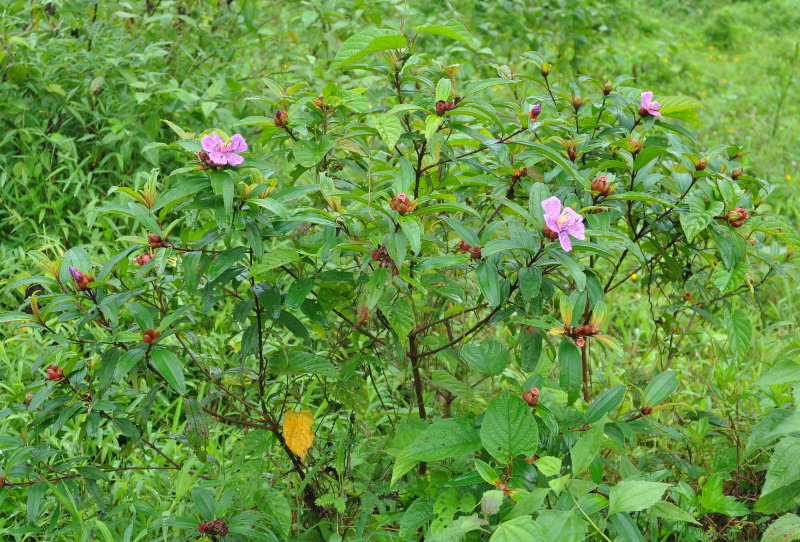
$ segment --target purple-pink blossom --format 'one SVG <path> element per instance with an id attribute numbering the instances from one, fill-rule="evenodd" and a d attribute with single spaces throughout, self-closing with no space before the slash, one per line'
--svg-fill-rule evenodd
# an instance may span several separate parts
<path id="1" fill-rule="evenodd" d="M 244 137 L 239 134 L 235 134 L 228 140 L 223 140 L 215 131 L 210 134 L 204 135 L 201 140 L 202 149 L 208 154 L 209 161 L 215 165 L 220 166 L 228 165 L 237 166 L 244 162 L 244 157 L 237 154 L 246 151 L 248 147 Z"/>
<path id="2" fill-rule="evenodd" d="M 561 202 L 557 197 L 553 196 L 541 202 L 544 213 L 544 218 L 547 229 L 558 237 L 562 249 L 568 252 L 572 250 L 572 245 L 569 235 L 580 240 L 585 240 L 585 229 L 582 216 L 569 207 L 563 207 Z"/>
<path id="3" fill-rule="evenodd" d="M 653 92 L 649 91 L 641 92 L 641 105 L 638 113 L 642 116 L 647 116 L 662 117 L 662 114 L 658 111 L 662 105 L 658 102 L 653 100 Z"/>

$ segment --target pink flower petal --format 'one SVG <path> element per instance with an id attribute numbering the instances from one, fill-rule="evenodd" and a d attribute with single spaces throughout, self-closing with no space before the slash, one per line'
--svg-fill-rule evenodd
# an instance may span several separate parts
<path id="1" fill-rule="evenodd" d="M 562 206 L 561 201 L 556 197 L 554 196 L 549 198 L 542 201 L 541 205 L 545 213 L 545 219 L 550 218 L 553 222 L 557 221 L 561 213 Z"/>
<path id="2" fill-rule="evenodd" d="M 205 134 L 201 139 L 201 145 L 204 151 L 209 153 L 215 149 L 218 145 L 222 143 L 221 138 L 214 131 L 211 135 Z"/>
<path id="3" fill-rule="evenodd" d="M 227 159 L 227 155 L 217 150 L 210 150 L 212 151 L 207 151 L 209 155 L 209 160 L 216 165 L 220 166 L 225 165 L 228 163 Z"/>
<path id="4" fill-rule="evenodd" d="M 572 250 L 572 244 L 567 233 L 565 232 L 559 232 L 559 239 L 561 247 L 564 251 L 569 252 Z"/>
<path id="5" fill-rule="evenodd" d="M 233 152 L 242 152 L 247 151 L 248 147 L 244 137 L 239 134 L 236 134 L 232 136 L 230 145 L 229 150 Z"/>
<path id="6" fill-rule="evenodd" d="M 237 166 L 243 163 L 245 159 L 241 156 L 237 154 L 236 154 L 231 153 L 227 154 L 227 160 L 229 165 L 233 166 Z"/>
<path id="7" fill-rule="evenodd" d="M 653 92 L 649 91 L 646 91 L 641 93 L 641 107 L 645 109 L 648 109 L 648 107 L 652 100 L 653 96 Z"/>

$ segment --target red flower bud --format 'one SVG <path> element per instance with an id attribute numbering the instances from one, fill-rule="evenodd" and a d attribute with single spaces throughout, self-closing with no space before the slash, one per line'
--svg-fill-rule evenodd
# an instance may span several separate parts
<path id="1" fill-rule="evenodd" d="M 529 390 L 524 392 L 522 396 L 525 401 L 531 406 L 536 406 L 539 402 L 539 396 L 540 392 L 539 388 L 534 386 Z"/>
<path id="2" fill-rule="evenodd" d="M 749 219 L 750 215 L 745 209 L 738 207 L 728 212 L 726 219 L 732 227 L 737 228 L 742 226 L 745 220 Z"/>
<path id="3" fill-rule="evenodd" d="M 700 159 L 699 159 L 695 166 L 696 171 L 701 171 L 705 170 L 708 164 L 706 159 L 702 158 Z"/>
<path id="4" fill-rule="evenodd" d="M 445 101 L 440 100 L 436 102 L 435 106 L 436 114 L 439 116 L 443 116 L 447 110 L 447 105 Z"/>
<path id="5" fill-rule="evenodd" d="M 409 201 L 408 196 L 404 193 L 399 193 L 395 198 L 390 201 L 390 207 L 394 210 L 396 210 L 399 214 L 404 215 L 408 213 L 413 212 L 416 207 L 416 202 Z"/>
<path id="6" fill-rule="evenodd" d="M 321 94 L 320 94 L 317 98 L 313 99 L 314 106 L 315 105 L 321 109 L 325 108 L 324 107 L 324 96 L 325 95 Z"/>
<path id="7" fill-rule="evenodd" d="M 161 334 L 160 331 L 148 328 L 144 333 L 143 337 L 143 341 L 147 344 L 153 344 L 159 339 Z"/>
<path id="8" fill-rule="evenodd" d="M 629 138 L 628 143 L 631 148 L 631 150 L 632 154 L 636 155 L 637 154 L 642 150 L 643 146 L 642 142 L 633 138 Z"/>
<path id="9" fill-rule="evenodd" d="M 641 414 L 644 415 L 648 415 L 652 413 L 653 411 L 653 407 L 649 406 L 643 406 L 641 409 Z"/>
<path id="10" fill-rule="evenodd" d="M 274 122 L 276 127 L 286 126 L 288 119 L 288 114 L 284 111 L 278 108 L 275 113 Z"/>
<path id="11" fill-rule="evenodd" d="M 743 175 L 744 172 L 742 167 L 738 167 L 731 171 L 731 179 L 736 180 Z"/>
<path id="12" fill-rule="evenodd" d="M 585 346 L 586 342 L 586 339 L 583 337 L 579 337 L 574 341 L 576 345 L 577 346 L 581 348 Z"/>
<path id="13" fill-rule="evenodd" d="M 541 112 L 542 108 L 542 104 L 537 104 L 532 107 L 532 108 L 529 113 L 530 120 L 532 121 L 536 121 Z"/>
<path id="14" fill-rule="evenodd" d="M 607 175 L 600 175 L 592 181 L 591 186 L 591 191 L 601 196 L 607 196 L 611 193 L 612 189 L 610 184 L 607 179 Z"/>
<path id="15" fill-rule="evenodd" d="M 558 237 L 558 233 L 553 231 L 545 225 L 542 229 L 542 232 L 545 237 L 551 241 L 555 241 Z"/>
<path id="16" fill-rule="evenodd" d="M 52 364 L 47 367 L 46 372 L 46 381 L 58 381 L 64 378 L 64 369 L 54 364 Z"/>
<path id="17" fill-rule="evenodd" d="M 604 96 L 608 95 L 613 91 L 613 87 L 610 81 L 606 81 L 603 86 L 603 92 Z"/>
<path id="18" fill-rule="evenodd" d="M 159 248 L 164 246 L 165 240 L 161 238 L 162 237 L 156 234 L 150 233 L 147 236 L 149 245 L 154 248 Z"/>
<path id="19" fill-rule="evenodd" d="M 482 255 L 481 254 L 481 247 L 477 245 L 472 247 L 469 250 L 472 259 L 481 259 Z"/>

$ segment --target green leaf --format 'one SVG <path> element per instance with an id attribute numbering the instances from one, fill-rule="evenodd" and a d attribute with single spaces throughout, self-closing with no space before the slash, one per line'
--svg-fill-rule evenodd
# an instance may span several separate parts
<path id="1" fill-rule="evenodd" d="M 631 512 L 640 511 L 650 507 L 661 500 L 662 496 L 670 486 L 669 484 L 656 482 L 629 480 L 631 481 L 622 481 L 611 488 L 609 495 L 609 515 L 620 512 Z"/>
<path id="2" fill-rule="evenodd" d="M 390 152 L 393 150 L 402 133 L 402 126 L 400 121 L 395 114 L 386 113 L 374 117 L 376 129 Z"/>
<path id="3" fill-rule="evenodd" d="M 490 484 L 494 485 L 499 480 L 499 476 L 494 469 L 482 460 L 476 459 L 474 464 L 476 470 L 484 481 Z"/>
<path id="4" fill-rule="evenodd" d="M 410 304 L 407 298 L 400 296 L 393 300 L 388 294 L 384 294 L 378 302 L 378 306 L 386 318 L 393 329 L 401 340 L 407 337 L 413 328 L 413 316 Z"/>
<path id="5" fill-rule="evenodd" d="M 673 371 L 665 371 L 654 377 L 645 389 L 645 397 L 644 401 L 646 406 L 656 406 L 662 402 L 677 389 L 679 382 Z"/>
<path id="6" fill-rule="evenodd" d="M 542 278 L 540 269 L 533 267 L 522 267 L 519 271 L 519 280 L 522 294 L 525 299 L 529 301 L 536 298 L 539 294 L 541 285 Z"/>
<path id="7" fill-rule="evenodd" d="M 443 122 L 444 118 L 437 115 L 430 115 L 426 118 L 425 131 L 425 139 L 429 141 L 437 131 Z"/>
<path id="8" fill-rule="evenodd" d="M 543 457 L 539 457 L 535 462 L 535 466 L 541 473 L 543 475 L 547 477 L 559 475 L 562 467 L 562 459 L 554 456 L 545 456 Z"/>
<path id="9" fill-rule="evenodd" d="M 447 78 L 441 78 L 438 82 L 436 87 L 435 96 L 436 101 L 447 101 L 450 97 L 453 91 L 452 82 Z"/>
<path id="10" fill-rule="evenodd" d="M 594 423 L 605 415 L 616 409 L 621 404 L 626 392 L 626 388 L 620 384 L 606 390 L 600 395 L 590 404 L 585 417 L 587 423 Z"/>
<path id="11" fill-rule="evenodd" d="M 439 419 L 428 427 L 417 437 L 404 455 L 414 460 L 428 462 L 466 455 L 480 449 L 481 442 L 472 419 L 458 418 Z"/>
<path id="12" fill-rule="evenodd" d="M 31 485 L 27 490 L 27 502 L 26 506 L 27 518 L 31 523 L 35 524 L 41 512 L 41 506 L 43 498 L 48 486 L 45 483 L 42 482 Z"/>
<path id="13" fill-rule="evenodd" d="M 371 28 L 360 32 L 350 37 L 341 45 L 334 58 L 332 64 L 333 68 L 340 68 L 356 61 L 371 53 L 392 49 L 401 49 L 406 47 L 407 43 L 405 37 L 399 32 L 395 30 L 375 28 Z"/>
<path id="14" fill-rule="evenodd" d="M 298 163 L 303 167 L 310 168 L 315 166 L 322 161 L 327 152 L 331 150 L 335 142 L 333 138 L 327 137 L 321 140 L 300 140 L 295 142 L 293 148 L 293 154 Z"/>
<path id="15" fill-rule="evenodd" d="M 747 264 L 744 260 L 736 264 L 732 269 L 728 269 L 723 265 L 717 265 L 711 275 L 711 282 L 723 293 L 728 293 L 743 285 L 747 272 Z"/>
<path id="16" fill-rule="evenodd" d="M 521 516 L 504 522 L 499 525 L 491 537 L 489 542 L 540 542 L 544 537 L 544 533 L 539 525 L 535 523 L 531 517 Z"/>
<path id="17" fill-rule="evenodd" d="M 761 542 L 790 542 L 800 540 L 800 517 L 794 514 L 785 514 L 773 522 L 767 529 L 761 539 Z"/>
<path id="18" fill-rule="evenodd" d="M 411 505 L 407 507 L 399 523 L 399 536 L 404 537 L 411 535 L 435 517 L 433 503 L 418 497 Z"/>
<path id="19" fill-rule="evenodd" d="M 185 395 L 187 387 L 185 383 L 183 366 L 175 354 L 170 350 L 164 347 L 160 347 L 156 346 L 150 350 L 149 356 L 154 367 L 164 378 L 171 387 L 180 394 Z"/>
<path id="20" fill-rule="evenodd" d="M 605 424 L 605 418 L 601 418 L 598 422 L 583 434 L 571 448 L 570 453 L 572 468 L 572 476 L 576 477 L 584 472 L 589 466 L 598 452 L 603 440 L 603 431 Z"/>
<path id="21" fill-rule="evenodd" d="M 481 291 L 491 307 L 495 307 L 501 304 L 500 291 L 500 285 L 498 272 L 494 264 L 489 261 L 481 261 L 476 270 L 476 277 Z"/>
<path id="22" fill-rule="evenodd" d="M 800 479 L 800 438 L 791 436 L 787 436 L 778 443 L 775 448 L 768 467 L 766 476 L 761 493 L 762 497 L 767 494 L 780 488 L 788 485 Z"/>
<path id="23" fill-rule="evenodd" d="M 465 43 L 469 45 L 475 45 L 476 43 L 466 27 L 458 21 L 451 20 L 443 24 L 432 24 L 420 26 L 416 29 L 417 33 L 428 33 L 442 36 Z"/>
<path id="24" fill-rule="evenodd" d="M 749 348 L 752 337 L 752 330 L 750 321 L 747 315 L 744 311 L 733 309 L 728 317 L 728 339 L 730 348 L 734 355 L 741 358 Z"/>
<path id="25" fill-rule="evenodd" d="M 507 392 L 494 399 L 489 406 L 484 415 L 480 433 L 480 438 L 484 448 L 501 463 L 509 463 L 514 457 L 534 455 L 538 446 L 538 426 L 527 403 L 520 397 Z"/>
<path id="26" fill-rule="evenodd" d="M 465 361 L 473 370 L 493 376 L 500 375 L 505 369 L 508 364 L 509 358 L 509 353 L 507 348 L 501 343 L 495 340 L 486 340 L 478 345 L 474 344 L 468 344 L 463 346 L 460 353 L 461 359 Z"/>
<path id="27" fill-rule="evenodd" d="M 536 522 L 541 528 L 544 533 L 543 542 L 585 542 L 588 524 L 577 517 L 572 511 L 552 510 L 542 510 L 538 515 Z"/>
<path id="28" fill-rule="evenodd" d="M 701 525 L 690 513 L 667 501 L 661 501 L 656 503 L 650 508 L 649 512 L 657 517 L 659 517 L 675 521 L 687 522 Z"/>
<path id="29" fill-rule="evenodd" d="M 561 368 L 559 376 L 559 385 L 567 394 L 569 404 L 574 403 L 580 393 L 582 382 L 582 363 L 580 350 L 571 339 L 562 339 L 559 345 L 558 354 L 558 362 Z"/>

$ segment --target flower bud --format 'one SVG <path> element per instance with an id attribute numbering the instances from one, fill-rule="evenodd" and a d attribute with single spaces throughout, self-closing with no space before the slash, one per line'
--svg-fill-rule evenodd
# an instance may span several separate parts
<path id="1" fill-rule="evenodd" d="M 143 342 L 147 344 L 154 344 L 160 337 L 161 333 L 157 330 L 149 328 L 145 330 L 143 337 Z"/>
<path id="2" fill-rule="evenodd" d="M 653 407 L 651 406 L 643 406 L 640 411 L 642 415 L 648 415 L 652 413 L 653 411 Z"/>
<path id="3" fill-rule="evenodd" d="M 481 254 L 481 247 L 477 245 L 472 247 L 469 250 L 472 259 L 481 259 L 482 255 Z"/>
<path id="4" fill-rule="evenodd" d="M 701 171 L 705 170 L 708 164 L 707 160 L 704 158 L 700 158 L 697 163 L 696 162 L 695 168 L 697 171 Z"/>
<path id="5" fill-rule="evenodd" d="M 27 392 L 25 398 L 24 403 L 27 405 L 29 405 L 32 401 L 34 397 L 34 394 L 31 392 Z"/>
<path id="6" fill-rule="evenodd" d="M 133 262 L 138 265 L 143 266 L 145 265 L 155 257 L 155 254 L 151 252 L 145 252 L 134 258 Z"/>
<path id="7" fill-rule="evenodd" d="M 530 120 L 532 121 L 536 121 L 542 110 L 542 106 L 539 102 L 539 104 L 535 104 L 531 109 L 529 113 Z"/>
<path id="8" fill-rule="evenodd" d="M 584 103 L 584 102 L 580 96 L 576 95 L 572 98 L 571 102 L 573 107 L 576 111 L 576 112 L 581 108 Z"/>
<path id="9" fill-rule="evenodd" d="M 368 308 L 366 304 L 360 303 L 357 309 L 357 316 L 358 318 L 355 324 L 356 327 L 360 327 L 369 323 L 370 319 L 370 313 Z"/>
<path id="10" fill-rule="evenodd" d="M 553 231 L 545 225 L 542 229 L 542 233 L 545 237 L 551 241 L 555 241 L 558 237 L 558 233 Z"/>
<path id="11" fill-rule="evenodd" d="M 322 94 L 318 94 L 320 95 L 316 98 L 311 101 L 319 108 L 322 109 L 324 108 L 324 95 Z"/>
<path id="12" fill-rule="evenodd" d="M 436 114 L 439 116 L 443 116 L 447 110 L 447 105 L 445 101 L 441 100 L 440 100 L 436 102 L 435 106 Z"/>
<path id="13" fill-rule="evenodd" d="M 0 477 L 0 489 L 6 486 L 6 485 L 10 485 L 7 479 L 1 476 Z"/>
<path id="14" fill-rule="evenodd" d="M 603 92 L 604 96 L 608 95 L 613 91 L 613 87 L 610 81 L 606 81 L 603 85 Z"/>
<path id="15" fill-rule="evenodd" d="M 52 364 L 47 367 L 46 371 L 46 375 L 45 379 L 48 381 L 58 381 L 64 378 L 64 369 L 54 364 Z"/>
<path id="16" fill-rule="evenodd" d="M 149 245 L 154 248 L 159 248 L 164 246 L 165 241 L 158 234 L 148 233 L 147 237 Z"/>
<path id="17" fill-rule="evenodd" d="M 288 119 L 288 114 L 284 111 L 278 108 L 275 113 L 274 122 L 276 127 L 286 126 Z"/>
<path id="18" fill-rule="evenodd" d="M 731 171 L 731 179 L 736 180 L 743 175 L 743 168 L 741 167 L 737 167 Z"/>
<path id="19" fill-rule="evenodd" d="M 580 337 L 574 340 L 575 344 L 580 348 L 583 348 L 586 344 L 586 340 L 584 337 Z"/>
<path id="20" fill-rule="evenodd" d="M 380 254 L 377 250 L 373 250 L 370 254 L 371 260 L 375 261 L 379 261 L 380 259 Z"/>
<path id="21" fill-rule="evenodd" d="M 539 402 L 539 398 L 540 392 L 539 388 L 534 386 L 529 390 L 524 392 L 522 396 L 525 401 L 531 406 L 536 406 Z"/>
<path id="22" fill-rule="evenodd" d="M 458 246 L 460 250 L 467 252 L 470 250 L 471 246 L 466 241 L 462 240 L 463 241 L 460 241 Z"/>
<path id="23" fill-rule="evenodd" d="M 541 65 L 540 70 L 541 75 L 545 78 L 549 76 L 552 66 L 550 63 L 546 62 Z"/>
<path id="24" fill-rule="evenodd" d="M 583 326 L 583 334 L 587 336 L 593 336 L 599 333 L 600 329 L 599 327 L 591 324 L 587 324 Z"/>
<path id="25" fill-rule="evenodd" d="M 631 148 L 631 152 L 635 155 L 642 151 L 643 146 L 642 142 L 636 139 L 631 137 L 628 141 L 628 144 Z"/>
<path id="26" fill-rule="evenodd" d="M 610 184 L 607 179 L 607 175 L 600 175 L 593 180 L 591 184 L 591 191 L 601 196 L 607 196 L 611 193 L 612 189 Z"/>
<path id="27" fill-rule="evenodd" d="M 397 211 L 400 215 L 404 215 L 408 213 L 413 212 L 416 207 L 416 202 L 409 201 L 408 196 L 404 193 L 399 193 L 395 198 L 390 201 L 390 206 L 392 209 Z"/>
<path id="28" fill-rule="evenodd" d="M 445 104 L 445 108 L 447 111 L 451 110 L 455 108 L 455 103 L 452 101 L 447 101 Z"/>
<path id="29" fill-rule="evenodd" d="M 749 219 L 749 213 L 744 209 L 738 207 L 728 212 L 726 219 L 732 227 L 737 228 L 742 226 L 745 220 Z"/>

